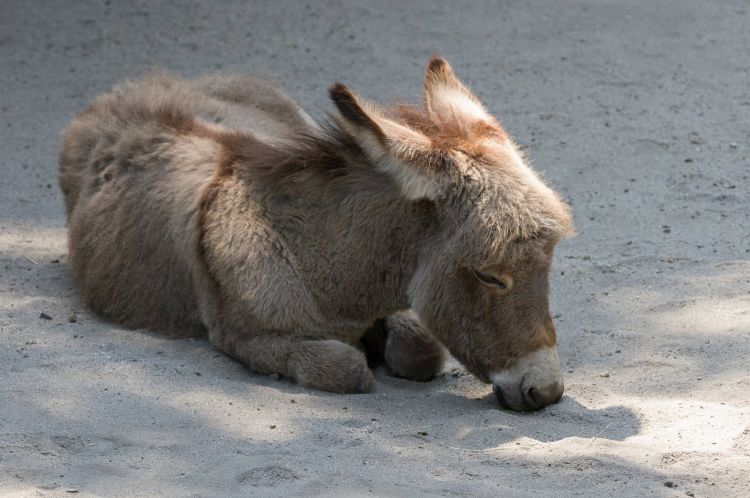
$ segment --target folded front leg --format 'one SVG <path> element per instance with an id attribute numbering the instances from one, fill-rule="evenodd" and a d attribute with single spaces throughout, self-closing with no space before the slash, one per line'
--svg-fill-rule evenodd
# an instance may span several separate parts
<path id="1" fill-rule="evenodd" d="M 354 347 L 341 341 L 330 339 L 319 339 L 289 335 L 269 335 L 244 336 L 236 339 L 225 337 L 219 341 L 212 338 L 212 342 L 222 351 L 240 361 L 253 371 L 267 374 L 278 373 L 291 378 L 301 385 L 322 390 L 343 393 L 361 393 L 367 391 L 372 381 L 372 375 L 363 353 Z"/>
<path id="2" fill-rule="evenodd" d="M 363 340 L 372 363 L 376 364 L 382 357 L 395 375 L 417 381 L 427 381 L 435 377 L 442 369 L 445 359 L 445 352 L 443 347 L 421 323 L 415 313 L 411 311 L 403 311 L 389 316 L 382 320 L 378 320 L 372 328 L 368 330 Z"/>

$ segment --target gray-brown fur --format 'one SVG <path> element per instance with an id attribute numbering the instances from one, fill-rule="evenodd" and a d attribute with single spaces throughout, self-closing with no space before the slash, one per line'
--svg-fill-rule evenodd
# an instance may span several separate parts
<path id="1" fill-rule="evenodd" d="M 251 77 L 215 76 L 187 82 L 160 75 L 127 84 L 100 98 L 75 118 L 65 133 L 60 155 L 60 181 L 68 210 L 70 266 L 87 302 L 102 314 L 125 325 L 190 335 L 206 332 L 213 345 L 258 372 L 284 374 L 307 386 L 341 392 L 366 390 L 372 377 L 359 343 L 367 329 L 377 322 L 387 335 L 377 348 L 396 374 L 425 381 L 437 373 L 443 361 L 442 343 L 481 380 L 488 381 L 492 368 L 506 368 L 526 353 L 556 343 L 547 307 L 546 279 L 553 245 L 571 229 L 567 209 L 551 191 L 518 164 L 517 151 L 494 119 L 476 121 L 476 109 L 445 107 L 440 99 L 454 91 L 431 90 L 431 84 L 459 85 L 447 63 L 438 59 L 427 67 L 425 99 L 446 115 L 435 115 L 429 104 L 425 110 L 383 109 L 365 102 L 341 85 L 331 91 L 341 115 L 331 124 L 315 125 L 297 105 L 267 81 Z M 478 281 L 471 270 L 479 267 L 513 276 L 516 293 L 499 293 Z"/>

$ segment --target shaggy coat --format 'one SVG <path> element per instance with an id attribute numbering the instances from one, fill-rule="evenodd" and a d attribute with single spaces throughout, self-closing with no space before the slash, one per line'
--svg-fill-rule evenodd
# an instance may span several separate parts
<path id="1" fill-rule="evenodd" d="M 516 146 L 443 60 L 436 57 L 427 65 L 423 106 L 376 107 L 338 83 L 329 91 L 339 114 L 329 122 L 315 123 L 298 105 L 265 79 L 249 76 L 211 76 L 188 82 L 160 74 L 125 84 L 98 99 L 75 118 L 65 132 L 60 154 L 60 182 L 68 214 L 70 267 L 87 303 L 107 318 L 130 327 L 152 329 L 175 335 L 206 335 L 216 347 L 260 373 L 281 373 L 304 385 L 339 392 L 362 392 L 372 383 L 365 350 L 372 362 L 383 358 L 396 375 L 427 381 L 443 367 L 443 345 L 480 379 L 493 383 L 501 404 L 517 409 L 535 409 L 557 400 L 563 392 L 547 298 L 547 277 L 554 244 L 572 230 L 567 208 L 525 163 Z"/>

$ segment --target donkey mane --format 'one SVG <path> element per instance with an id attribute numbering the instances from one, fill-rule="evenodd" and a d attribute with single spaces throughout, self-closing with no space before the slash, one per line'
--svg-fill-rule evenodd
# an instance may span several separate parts
<path id="1" fill-rule="evenodd" d="M 319 126 L 317 133 L 298 133 L 276 143 L 262 142 L 251 134 L 228 132 L 219 137 L 225 152 L 223 165 L 233 170 L 235 166 L 252 175 L 259 185 L 265 188 L 280 186 L 289 181 L 297 174 L 307 172 L 320 181 L 326 183 L 354 174 L 372 172 L 371 161 L 364 150 L 333 116 L 328 116 Z M 433 174 L 440 173 L 451 174 L 447 163 L 450 151 L 458 149 L 471 155 L 481 154 L 476 143 L 480 138 L 487 138 L 490 125 L 476 130 L 476 135 L 471 137 L 461 137 L 456 130 L 446 129 L 436 124 L 424 113 L 415 107 L 400 103 L 386 109 L 386 114 L 401 124 L 424 134 L 431 140 L 433 149 L 429 154 L 423 153 L 414 158 L 425 172 Z M 401 151 L 401 159 L 408 159 L 409 151 Z"/>
<path id="2" fill-rule="evenodd" d="M 264 142 L 249 134 L 228 133 L 222 136 L 220 140 L 224 149 L 223 166 L 229 170 L 242 174 L 250 175 L 255 183 L 263 189 L 273 189 L 291 181 L 299 173 L 309 173 L 321 182 L 326 183 L 368 169 L 365 153 L 357 143 L 337 125 L 334 119 L 330 118 L 319 124 L 320 130 L 316 133 L 298 133 L 275 143 Z"/>

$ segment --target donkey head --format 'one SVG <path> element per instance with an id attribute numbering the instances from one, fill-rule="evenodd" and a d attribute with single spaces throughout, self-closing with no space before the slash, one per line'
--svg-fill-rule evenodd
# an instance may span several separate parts
<path id="1" fill-rule="evenodd" d="M 331 88 L 331 97 L 340 111 L 342 128 L 357 142 L 374 166 L 389 176 L 408 200 L 427 199 L 434 202 L 441 217 L 436 235 L 428 243 L 409 288 L 412 307 L 447 348 L 471 372 L 484 382 L 490 382 L 502 406 L 518 410 L 534 410 L 559 400 L 564 389 L 556 347 L 556 336 L 548 305 L 548 278 L 553 249 L 557 241 L 573 232 L 568 208 L 526 163 L 521 152 L 479 101 L 456 77 L 447 62 L 437 57 L 429 62 L 425 72 L 423 109 L 407 106 L 383 109 L 361 99 L 340 83 Z"/>

